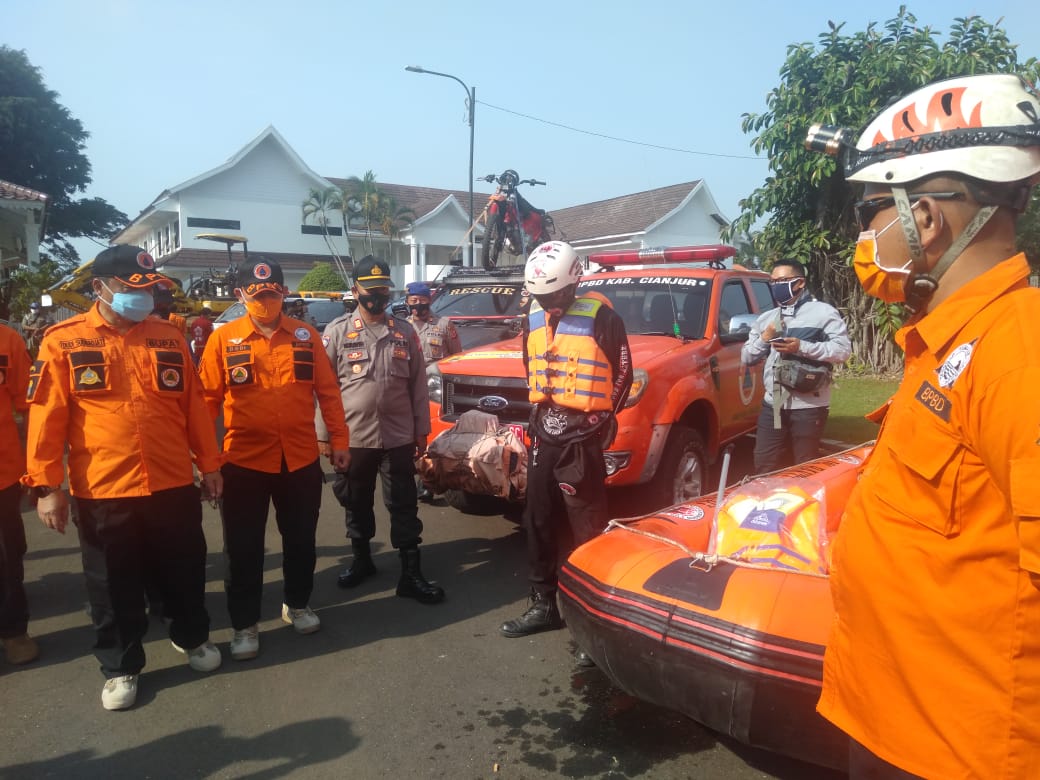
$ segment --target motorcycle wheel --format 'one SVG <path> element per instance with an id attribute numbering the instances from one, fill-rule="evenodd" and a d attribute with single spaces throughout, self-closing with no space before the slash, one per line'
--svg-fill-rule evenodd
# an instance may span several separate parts
<path id="1" fill-rule="evenodd" d="M 502 248 L 505 236 L 501 219 L 496 218 L 489 224 L 483 240 L 482 249 L 482 265 L 486 270 L 490 270 L 496 267 Z"/>

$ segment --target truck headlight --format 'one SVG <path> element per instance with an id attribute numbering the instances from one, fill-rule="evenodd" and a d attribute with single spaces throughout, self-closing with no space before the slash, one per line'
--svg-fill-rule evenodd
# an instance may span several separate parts
<path id="1" fill-rule="evenodd" d="M 634 406 L 645 392 L 649 383 L 649 376 L 646 370 L 639 368 L 635 368 L 633 374 L 633 380 L 629 395 L 625 405 L 625 409 Z"/>
<path id="2" fill-rule="evenodd" d="M 430 401 L 441 404 L 443 398 L 441 373 L 436 363 L 431 363 L 427 368 L 427 383 L 428 393 Z"/>

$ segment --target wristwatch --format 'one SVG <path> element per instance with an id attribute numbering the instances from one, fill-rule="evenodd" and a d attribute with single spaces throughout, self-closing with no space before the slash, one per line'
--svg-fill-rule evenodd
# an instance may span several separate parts
<path id="1" fill-rule="evenodd" d="M 33 498 L 38 499 L 43 498 L 60 489 L 60 487 L 54 487 L 43 485 L 45 486 L 33 486 L 30 490 L 30 494 Z"/>

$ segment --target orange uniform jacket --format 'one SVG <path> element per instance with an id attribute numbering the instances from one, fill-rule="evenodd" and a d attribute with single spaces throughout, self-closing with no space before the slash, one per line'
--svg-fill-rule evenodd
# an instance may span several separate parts
<path id="1" fill-rule="evenodd" d="M 349 449 L 349 437 L 337 379 L 315 328 L 305 322 L 284 316 L 270 340 L 258 331 L 247 314 L 215 330 L 208 340 L 199 368 L 200 375 L 211 414 L 216 417 L 223 405 L 226 433 L 224 443 L 225 456 L 230 463 L 268 473 L 279 473 L 283 458 L 289 470 L 294 471 L 314 462 L 318 458 L 317 437 L 314 421 L 314 402 L 316 398 L 334 450 Z"/>
<path id="2" fill-rule="evenodd" d="M 116 498 L 142 496 L 193 483 L 192 452 L 202 473 L 216 471 L 220 463 L 215 434 L 184 339 L 169 323 L 149 318 L 121 334 L 106 322 L 95 305 L 92 309 L 49 328 L 31 372 L 27 396 L 30 404 L 26 484 L 58 486 L 63 483 L 65 444 L 69 446 L 68 464 L 69 486 L 73 495 L 90 498 Z"/>
<path id="3" fill-rule="evenodd" d="M 185 317 L 170 311 L 168 318 L 169 323 L 178 329 L 179 332 L 183 335 L 187 335 L 187 322 Z"/>
<path id="4" fill-rule="evenodd" d="M 906 354 L 905 376 L 887 412 L 878 443 L 849 502 L 833 549 L 832 586 L 836 617 L 825 658 L 823 691 L 818 711 L 877 755 L 909 772 L 929 778 L 1040 779 L 1040 327 L 1040 290 L 1027 287 L 1028 265 L 1021 254 L 1002 263 L 960 289 L 926 316 L 902 329 L 896 337 Z"/>
<path id="5" fill-rule="evenodd" d="M 0 489 L 5 489 L 18 482 L 24 472 L 25 460 L 13 412 L 24 412 L 28 407 L 25 397 L 31 360 L 22 337 L 13 329 L 0 324 L 0 444 Z"/>

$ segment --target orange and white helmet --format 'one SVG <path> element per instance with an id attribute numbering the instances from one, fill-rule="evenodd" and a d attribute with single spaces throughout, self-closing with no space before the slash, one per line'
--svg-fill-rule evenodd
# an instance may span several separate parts
<path id="1" fill-rule="evenodd" d="M 525 268 L 525 280 L 527 288 L 534 297 L 547 295 L 563 289 L 579 281 L 582 273 L 581 259 L 573 248 L 568 243 L 560 241 L 551 241 L 542 244 L 533 250 L 529 256 Z"/>
<path id="2" fill-rule="evenodd" d="M 1035 90 L 1016 74 L 988 74 L 954 78 L 929 84 L 890 105 L 867 126 L 845 160 L 846 179 L 853 182 L 892 185 L 904 184 L 944 172 L 961 174 L 984 181 L 1005 183 L 1031 179 L 1040 173 L 1040 100 Z"/>

